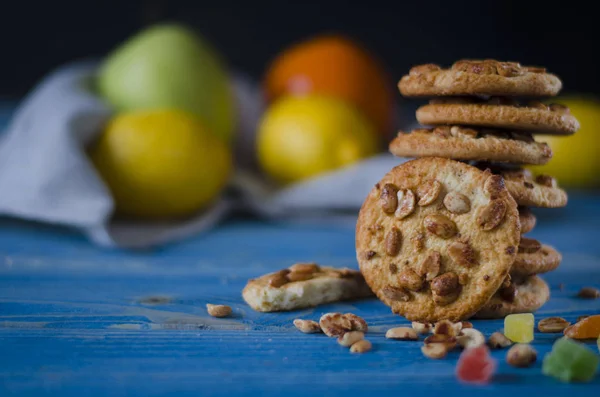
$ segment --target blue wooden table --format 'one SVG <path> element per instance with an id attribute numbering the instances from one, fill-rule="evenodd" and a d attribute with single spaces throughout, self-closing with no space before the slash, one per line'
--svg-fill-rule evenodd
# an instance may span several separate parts
<path id="1" fill-rule="evenodd" d="M 353 229 L 345 227 L 318 227 L 270 224 L 254 220 L 231 219 L 213 231 L 152 252 L 127 252 L 97 249 L 74 231 L 4 219 L 0 223 L 0 395 L 214 396 L 219 395 L 337 395 L 404 394 L 462 395 L 466 392 L 489 391 L 490 395 L 538 393 L 545 395 L 600 395 L 600 375 L 588 384 L 563 384 L 541 374 L 541 358 L 549 351 L 555 336 L 537 333 L 534 345 L 540 355 L 533 368 L 515 369 L 504 364 L 504 350 L 492 353 L 499 363 L 497 375 L 489 386 L 479 387 L 457 383 L 454 373 L 458 352 L 451 353 L 445 360 L 427 360 L 420 352 L 421 342 L 386 341 L 384 334 L 389 327 L 409 324 L 377 300 L 333 304 L 292 313 L 260 314 L 252 311 L 239 295 L 247 279 L 301 261 L 315 261 L 327 265 L 356 267 Z M 580 315 L 600 312 L 600 300 L 584 301 L 573 297 L 582 286 L 600 287 L 600 201 L 596 194 L 573 194 L 568 209 L 538 211 L 538 226 L 531 235 L 557 247 L 565 256 L 559 270 L 545 277 L 551 286 L 552 300 L 536 314 L 537 319 L 557 314 L 573 321 Z M 333 311 L 352 312 L 364 317 L 370 325 L 369 339 L 373 342 L 373 351 L 357 356 L 323 335 L 303 335 L 291 325 L 295 317 L 318 319 L 322 313 Z M 228 319 L 213 319 L 206 314 L 205 303 L 221 303 L 233 306 L 234 316 Z M 502 328 L 502 320 L 474 321 L 474 325 L 487 335 Z"/>

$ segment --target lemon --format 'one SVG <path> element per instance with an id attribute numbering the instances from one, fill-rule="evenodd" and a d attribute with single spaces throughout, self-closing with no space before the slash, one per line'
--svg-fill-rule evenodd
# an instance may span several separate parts
<path id="1" fill-rule="evenodd" d="M 302 97 L 285 96 L 273 103 L 264 114 L 260 124 L 257 139 L 259 163 L 267 174 L 280 183 L 290 183 L 308 178 L 323 172 L 346 166 L 375 153 L 378 141 L 376 129 L 358 110 L 342 100 L 330 97 L 310 95 Z"/>
<path id="2" fill-rule="evenodd" d="M 166 109 L 164 110 L 147 110 L 121 114 L 112 119 L 99 139 L 91 150 L 91 157 L 101 176 L 110 189 L 115 201 L 117 213 L 125 216 L 148 219 L 181 217 L 196 212 L 214 200 L 226 184 L 232 168 L 231 154 L 223 142 L 208 130 L 196 116 L 182 111 Z"/>
<path id="3" fill-rule="evenodd" d="M 548 136 L 540 136 L 537 140 L 548 143 L 552 149 L 554 154 L 548 164 L 531 168 L 536 173 L 544 173 L 555 177 L 561 185 L 573 187 L 587 187 L 598 186 L 600 171 L 600 157 L 597 153 L 600 149 L 600 142 L 598 134 L 598 126 L 600 126 L 600 102 L 597 98 L 572 96 L 560 98 L 555 101 L 569 107 L 571 112 L 579 121 L 581 125 L 580 130 L 570 137 Z"/>

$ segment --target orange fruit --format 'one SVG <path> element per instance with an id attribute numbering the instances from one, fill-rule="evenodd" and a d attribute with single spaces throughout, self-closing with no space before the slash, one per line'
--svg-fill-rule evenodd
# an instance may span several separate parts
<path id="1" fill-rule="evenodd" d="M 295 45 L 283 52 L 273 61 L 266 74 L 264 83 L 268 102 L 272 101 L 283 95 L 300 95 L 313 94 L 328 95 L 347 100 L 363 112 L 384 136 L 388 136 L 393 126 L 393 87 L 383 67 L 376 58 L 350 39 L 337 35 L 327 35 L 314 38 Z"/>

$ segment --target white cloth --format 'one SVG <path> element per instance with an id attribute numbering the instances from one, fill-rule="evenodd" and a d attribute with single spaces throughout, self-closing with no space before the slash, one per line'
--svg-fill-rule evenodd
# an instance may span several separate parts
<path id="1" fill-rule="evenodd" d="M 261 112 L 260 93 L 254 92 L 246 79 L 234 78 L 234 87 L 242 122 L 238 129 L 240 145 L 236 148 L 237 163 L 246 169 L 237 171 L 226 193 L 211 207 L 184 221 L 170 222 L 137 222 L 117 220 L 112 217 L 114 203 L 109 191 L 102 181 L 85 153 L 85 146 L 101 131 L 104 124 L 112 114 L 110 109 L 92 93 L 91 86 L 96 68 L 96 63 L 80 63 L 59 69 L 40 83 L 17 109 L 5 133 L 0 136 L 0 214 L 38 221 L 70 226 L 79 229 L 98 245 L 128 248 L 145 248 L 169 242 L 209 229 L 234 210 L 245 209 L 265 217 L 289 221 L 312 222 L 355 222 L 357 212 L 370 189 L 388 170 L 403 161 L 386 153 L 345 168 L 281 189 L 273 188 L 251 169 L 254 128 Z"/>

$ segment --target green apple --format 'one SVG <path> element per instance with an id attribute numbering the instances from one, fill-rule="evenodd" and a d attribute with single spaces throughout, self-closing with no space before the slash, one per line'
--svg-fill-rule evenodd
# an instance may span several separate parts
<path id="1" fill-rule="evenodd" d="M 100 69 L 98 77 L 98 89 L 100 94 L 119 111 L 155 108 L 176 108 L 192 112 L 201 118 L 210 130 L 225 141 L 230 142 L 235 124 L 235 103 L 226 71 L 215 51 L 208 44 L 185 27 L 177 25 L 156 25 L 141 32 L 128 40 L 107 57 Z"/>

